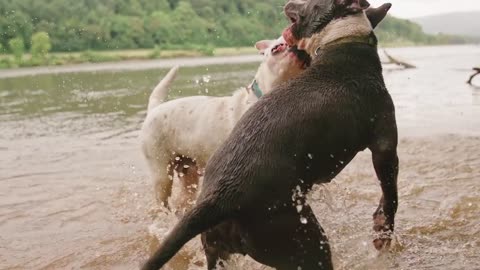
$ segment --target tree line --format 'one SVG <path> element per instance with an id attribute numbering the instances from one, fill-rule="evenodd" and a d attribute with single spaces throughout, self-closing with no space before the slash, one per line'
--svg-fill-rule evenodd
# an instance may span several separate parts
<path id="1" fill-rule="evenodd" d="M 34 34 L 47 33 L 52 51 L 62 52 L 96 50 L 135 49 L 139 48 L 186 49 L 202 46 L 221 47 L 229 47 L 252 46 L 257 40 L 277 37 L 288 23 L 281 10 L 285 0 L 117 0 L 50 0 L 46 1 L 30 0 L 0 0 L 0 50 L 15 54 L 15 48 L 11 46 L 22 47 L 17 43 L 22 42 L 26 51 L 32 48 Z M 430 44 L 441 43 L 463 43 L 469 41 L 463 37 L 426 35 L 418 24 L 389 16 L 380 26 L 377 32 L 381 42 L 408 41 L 414 43 Z"/>

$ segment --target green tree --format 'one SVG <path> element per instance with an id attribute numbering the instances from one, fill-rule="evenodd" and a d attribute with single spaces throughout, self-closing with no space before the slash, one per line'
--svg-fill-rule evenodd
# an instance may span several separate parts
<path id="1" fill-rule="evenodd" d="M 25 51 L 25 46 L 23 38 L 19 37 L 12 39 L 9 42 L 9 47 L 11 52 L 14 56 L 18 64 L 19 63 L 23 60 L 22 59 Z"/>
<path id="2" fill-rule="evenodd" d="M 38 32 L 33 35 L 32 38 L 31 52 L 32 58 L 37 59 L 43 60 L 47 57 L 46 56 L 51 49 L 52 45 L 48 33 L 44 32 Z"/>
<path id="3" fill-rule="evenodd" d="M 174 29 L 176 29 L 175 35 L 172 38 L 171 42 L 174 44 L 182 44 L 189 43 L 200 44 L 208 42 L 209 38 L 209 29 L 211 28 L 207 21 L 197 15 L 193 9 L 192 5 L 186 1 L 179 2 L 177 7 L 174 11 L 172 15 L 172 19 L 174 24 Z"/>
<path id="4" fill-rule="evenodd" d="M 281 10 L 286 0 L 115 0 L 50 0 L 46 1 L 32 0 L 0 0 L 0 43 L 5 48 L 9 47 L 8 41 L 19 36 L 26 41 L 32 40 L 32 33 L 47 32 L 50 38 L 53 51 L 77 51 L 109 49 L 153 48 L 156 44 L 162 48 L 171 47 L 195 48 L 201 46 L 252 46 L 257 40 L 279 36 L 287 21 Z M 412 22 L 388 16 L 376 31 L 381 42 L 404 42 L 424 44 L 439 43 L 468 43 L 469 39 L 447 35 L 428 35 L 423 32 L 420 26 Z M 26 47 L 30 48 L 31 43 L 27 42 Z"/>
<path id="5" fill-rule="evenodd" d="M 4 14 L 0 14 L 0 41 L 3 45 L 7 45 L 8 41 L 14 38 L 19 37 L 25 40 L 30 40 L 32 35 L 33 27 L 30 17 L 25 13 L 20 10 L 11 10 Z M 2 3 L 0 6 L 4 4 Z"/>
<path id="6" fill-rule="evenodd" d="M 175 25 L 171 18 L 169 14 L 161 11 L 157 11 L 148 16 L 145 21 L 145 30 L 150 37 L 154 44 L 163 46 L 164 47 L 172 43 L 173 38 L 175 35 Z"/>

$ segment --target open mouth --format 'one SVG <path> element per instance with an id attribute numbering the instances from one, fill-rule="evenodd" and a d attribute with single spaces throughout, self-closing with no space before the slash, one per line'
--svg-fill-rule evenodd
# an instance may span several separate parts
<path id="1" fill-rule="evenodd" d="M 294 36 L 292 30 L 298 22 L 299 21 L 298 14 L 293 12 L 285 11 L 285 14 L 289 20 L 290 21 L 290 25 L 284 30 L 282 35 L 289 46 L 293 46 L 296 45 L 297 41 L 297 40 Z"/>
<path id="2" fill-rule="evenodd" d="M 304 69 L 308 68 L 310 66 L 311 62 L 311 58 L 309 54 L 305 51 L 304 50 L 300 50 L 295 46 L 291 47 L 290 46 L 289 52 L 290 52 L 295 55 L 295 56 L 301 64 L 301 68 Z"/>
<path id="3" fill-rule="evenodd" d="M 285 43 L 281 43 L 277 45 L 272 48 L 271 53 L 274 55 L 284 51 L 288 48 L 288 45 Z"/>

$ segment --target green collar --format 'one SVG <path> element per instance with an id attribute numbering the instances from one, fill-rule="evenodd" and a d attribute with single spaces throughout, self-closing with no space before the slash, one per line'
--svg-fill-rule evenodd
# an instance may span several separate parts
<path id="1" fill-rule="evenodd" d="M 257 98 L 259 98 L 263 96 L 263 92 L 260 88 L 258 83 L 256 79 L 255 79 L 250 86 L 249 89 L 250 90 L 254 93 Z"/>
<path id="2" fill-rule="evenodd" d="M 329 47 L 350 43 L 362 43 L 367 44 L 373 46 L 377 46 L 378 41 L 374 34 L 372 32 L 372 34 L 365 36 L 350 36 L 338 39 L 328 43 L 319 47 L 315 50 L 315 55 L 319 55 L 319 52 Z"/>

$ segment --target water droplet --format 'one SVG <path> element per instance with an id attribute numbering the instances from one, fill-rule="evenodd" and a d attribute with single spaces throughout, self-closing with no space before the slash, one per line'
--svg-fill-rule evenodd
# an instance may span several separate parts
<path id="1" fill-rule="evenodd" d="M 181 160 L 179 159 L 181 158 L 177 156 L 175 159 L 177 161 Z"/>
<path id="2" fill-rule="evenodd" d="M 298 213 L 300 213 L 302 211 L 303 207 L 302 205 L 297 205 L 296 208 Z"/>
<path id="3" fill-rule="evenodd" d="M 300 222 L 303 224 L 307 224 L 308 222 L 308 220 L 304 217 L 300 217 Z"/>
<path id="4" fill-rule="evenodd" d="M 187 169 L 191 166 L 188 165 L 184 165 L 183 168 Z"/>
<path id="5" fill-rule="evenodd" d="M 331 156 L 329 157 L 334 158 L 334 155 L 332 154 L 329 155 Z"/>
<path id="6" fill-rule="evenodd" d="M 313 159 L 313 155 L 309 153 L 307 156 L 310 158 L 308 159 Z"/>

